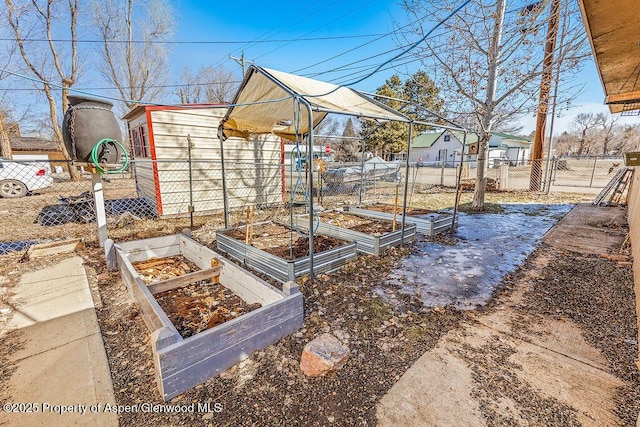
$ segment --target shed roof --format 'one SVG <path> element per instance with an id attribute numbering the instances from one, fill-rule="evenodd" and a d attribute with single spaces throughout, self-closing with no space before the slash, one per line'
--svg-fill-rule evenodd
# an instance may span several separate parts
<path id="1" fill-rule="evenodd" d="M 410 122 L 407 117 L 370 97 L 350 88 L 278 71 L 252 65 L 246 74 L 233 102 L 220 126 L 220 136 L 224 139 L 233 136 L 247 137 L 251 134 L 272 133 L 293 140 L 309 132 L 309 114 L 306 107 L 295 100 L 306 102 L 311 106 L 313 127 L 320 123 L 328 113 L 336 113 L 366 118 L 381 121 L 391 121 Z"/>
<path id="2" fill-rule="evenodd" d="M 19 136 L 10 136 L 9 138 L 12 151 L 59 151 L 58 142 L 39 137 Z"/>

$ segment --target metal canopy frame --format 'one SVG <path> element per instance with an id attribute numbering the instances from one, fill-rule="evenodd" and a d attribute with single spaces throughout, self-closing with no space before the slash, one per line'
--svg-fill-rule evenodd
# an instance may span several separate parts
<path id="1" fill-rule="evenodd" d="M 391 122 L 395 121 L 407 123 L 409 127 L 403 196 L 403 206 L 401 226 L 401 237 L 400 241 L 402 246 L 404 239 L 406 210 L 407 206 L 408 186 L 410 167 L 409 160 L 414 125 L 423 125 L 446 129 L 456 130 L 464 132 L 464 141 L 466 141 L 468 130 L 464 127 L 424 107 L 414 104 L 405 100 L 352 90 L 370 102 L 396 115 L 403 117 L 406 121 L 390 120 L 358 113 L 353 113 L 315 106 L 307 99 L 330 94 L 332 91 L 322 94 L 313 95 L 297 93 L 281 82 L 262 67 L 255 65 L 251 65 L 246 73 L 234 99 L 220 125 L 219 134 L 221 141 L 225 140 L 224 126 L 237 102 L 242 91 L 246 86 L 251 76 L 256 72 L 261 74 L 278 87 L 290 95 L 292 99 L 305 107 L 308 113 L 309 129 L 307 136 L 307 153 L 313 153 L 314 137 L 313 112 L 317 112 L 329 114 L 338 114 L 353 117 L 369 119 L 379 122 Z M 416 120 L 372 98 L 379 97 L 398 101 L 412 105 L 431 114 L 450 124 L 446 125 L 425 120 Z M 309 197 L 308 201 L 309 211 L 309 236 L 310 280 L 314 280 L 314 208 L 313 197 Z M 464 156 L 464 142 L 456 186 L 456 196 L 451 230 L 455 227 L 461 174 Z M 313 184 L 313 173 L 310 172 L 308 182 L 308 194 L 312 194 Z M 308 164 L 309 170 L 313 170 L 313 156 L 308 156 Z M 304 142 L 304 134 L 295 136 Z"/>

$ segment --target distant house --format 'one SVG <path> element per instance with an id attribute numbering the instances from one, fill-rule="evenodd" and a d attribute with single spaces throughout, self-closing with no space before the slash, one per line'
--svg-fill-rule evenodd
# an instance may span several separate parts
<path id="1" fill-rule="evenodd" d="M 467 133 L 466 146 L 463 151 L 464 133 L 457 131 L 446 130 L 441 132 L 426 132 L 414 138 L 411 145 L 410 162 L 415 163 L 420 163 L 426 166 L 439 166 L 443 164 L 449 168 L 460 163 L 460 157 L 464 151 L 464 161 L 474 165 L 477 160 L 477 155 L 469 153 L 474 151 L 469 148 L 478 142 L 478 135 L 474 133 Z M 497 132 L 492 134 L 489 144 L 489 165 L 493 166 L 506 163 L 514 165 L 520 165 L 526 163 L 530 157 L 531 143 L 527 138 Z"/>
<path id="2" fill-rule="evenodd" d="M 490 147 L 495 147 L 506 148 L 505 156 L 508 160 L 510 165 L 517 166 L 525 165 L 530 160 L 532 141 L 525 137 L 498 132 L 494 132 L 489 142 Z"/>
<path id="3" fill-rule="evenodd" d="M 14 160 L 45 161 L 50 165 L 52 169 L 56 166 L 67 167 L 67 162 L 57 142 L 40 137 L 20 136 L 10 135 L 9 139 Z"/>
<path id="4" fill-rule="evenodd" d="M 410 163 L 420 163 L 427 166 L 434 165 L 440 165 L 444 162 L 446 166 L 453 166 L 460 162 L 460 157 L 462 153 L 462 141 L 463 137 L 449 130 L 442 132 L 427 132 L 420 135 L 413 139 L 410 152 Z M 469 138 L 474 134 L 469 134 L 467 143 L 474 142 Z"/>

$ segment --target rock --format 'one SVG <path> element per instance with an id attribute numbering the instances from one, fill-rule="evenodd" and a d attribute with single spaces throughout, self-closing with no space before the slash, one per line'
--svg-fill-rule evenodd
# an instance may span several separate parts
<path id="1" fill-rule="evenodd" d="M 300 368 L 305 375 L 312 377 L 317 377 L 342 368 L 347 362 L 349 355 L 349 349 L 342 344 L 339 340 L 329 333 L 325 333 L 307 344 L 303 350 L 300 363 Z"/>
<path id="2" fill-rule="evenodd" d="M 231 379 L 236 377 L 238 373 L 238 364 L 234 365 L 230 368 L 220 373 L 220 378 L 225 379 Z"/>
<path id="3" fill-rule="evenodd" d="M 97 280 L 100 282 L 104 282 L 102 283 L 109 281 L 111 276 L 110 273 L 106 272 L 102 273 L 97 275 Z"/>

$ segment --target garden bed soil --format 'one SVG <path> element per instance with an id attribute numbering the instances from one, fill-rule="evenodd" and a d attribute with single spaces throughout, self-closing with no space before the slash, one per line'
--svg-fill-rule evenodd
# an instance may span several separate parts
<path id="1" fill-rule="evenodd" d="M 308 238 L 295 231 L 291 232 L 289 228 L 282 225 L 271 223 L 264 223 L 255 226 L 252 237 L 250 241 L 250 245 L 276 256 L 288 260 L 292 260 L 301 258 L 309 255 Z M 346 243 L 342 240 L 320 235 L 314 235 L 314 253 L 318 253 L 342 246 Z M 231 230 L 225 231 L 225 235 L 245 243 L 246 234 L 244 228 L 237 228 Z"/>
<path id="2" fill-rule="evenodd" d="M 321 221 L 335 226 L 352 230 L 372 235 L 380 235 L 390 233 L 399 229 L 399 224 L 396 225 L 396 230 L 393 229 L 392 221 L 377 220 L 363 217 L 357 215 L 332 211 L 319 213 L 319 217 Z"/>
<path id="3" fill-rule="evenodd" d="M 167 315 L 183 338 L 189 337 L 250 312 L 262 306 L 258 304 L 248 304 L 234 293 L 222 285 L 209 281 L 203 281 L 179 288 L 159 293 L 154 297 L 160 306 Z"/>
<path id="4" fill-rule="evenodd" d="M 362 206 L 360 208 L 373 211 L 382 212 L 393 213 L 394 206 L 385 204 L 378 203 L 378 204 Z M 429 214 L 436 213 L 436 211 L 421 208 L 411 207 L 406 207 L 406 215 L 411 216 L 427 215 Z M 402 214 L 402 206 L 398 206 L 396 209 L 397 214 Z"/>
<path id="5" fill-rule="evenodd" d="M 210 280 L 203 280 L 186 286 L 157 293 L 154 297 L 160 306 L 167 315 L 182 337 L 186 338 L 243 315 L 260 307 L 260 304 L 248 304 L 229 289 L 218 283 L 214 283 Z M 149 285 L 157 282 L 174 278 L 199 270 L 195 263 L 180 255 L 163 258 L 152 258 L 148 260 L 133 262 L 132 265 L 138 273 L 144 284 Z"/>

